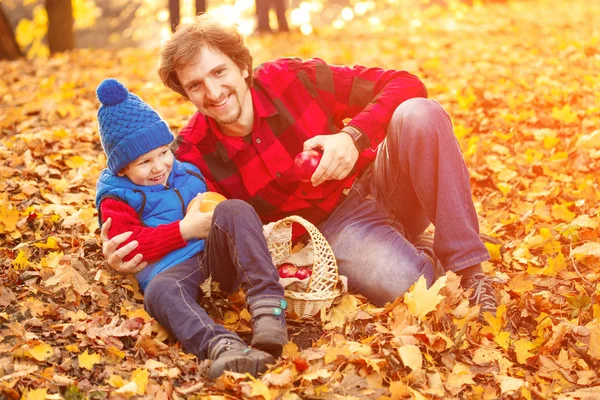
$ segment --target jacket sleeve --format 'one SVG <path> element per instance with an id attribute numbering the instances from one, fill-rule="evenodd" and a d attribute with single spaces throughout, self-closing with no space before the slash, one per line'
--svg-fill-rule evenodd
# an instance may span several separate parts
<path id="1" fill-rule="evenodd" d="M 152 262 L 157 261 L 171 252 L 183 247 L 188 243 L 181 236 L 179 225 L 179 221 L 167 224 L 161 225 L 155 228 L 144 226 L 140 220 L 135 209 L 124 202 L 113 198 L 107 198 L 101 201 L 100 208 L 103 223 L 111 216 L 112 222 L 109 232 L 109 239 L 122 233 L 132 231 L 131 235 L 119 248 L 135 240 L 139 241 L 138 247 L 123 259 L 126 262 L 138 254 L 143 254 L 143 261 Z"/>
<path id="2" fill-rule="evenodd" d="M 313 75 L 318 89 L 328 98 L 336 120 L 352 119 L 346 124 L 357 129 L 368 138 L 371 148 L 376 148 L 385 138 L 389 122 L 395 110 L 402 102 L 415 97 L 427 98 L 427 91 L 425 85 L 415 76 L 405 71 L 389 70 L 359 66 L 352 67 L 329 65 L 319 59 L 313 59 L 306 62 L 314 69 Z"/>

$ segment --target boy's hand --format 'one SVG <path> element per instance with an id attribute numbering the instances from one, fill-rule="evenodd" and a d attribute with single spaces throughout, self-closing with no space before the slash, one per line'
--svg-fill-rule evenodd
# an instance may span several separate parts
<path id="1" fill-rule="evenodd" d="M 180 222 L 180 231 L 183 238 L 186 241 L 193 238 L 202 239 L 207 238 L 211 227 L 213 212 L 201 212 L 198 207 L 190 207 L 185 216 Z"/>
<path id="2" fill-rule="evenodd" d="M 123 262 L 123 258 L 130 254 L 138 245 L 138 241 L 133 241 L 119 249 L 117 248 L 128 239 L 132 232 L 126 232 L 118 235 L 110 239 L 108 233 L 112 223 L 111 218 L 108 218 L 106 222 L 102 225 L 101 232 L 101 237 L 103 250 L 103 254 L 109 266 L 116 271 L 123 274 L 136 273 L 144 269 L 149 264 L 146 262 L 142 262 L 143 255 L 140 253 L 127 262 Z"/>

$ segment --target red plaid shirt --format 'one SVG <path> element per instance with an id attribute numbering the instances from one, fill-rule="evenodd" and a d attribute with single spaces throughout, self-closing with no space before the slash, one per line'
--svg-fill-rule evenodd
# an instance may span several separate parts
<path id="1" fill-rule="evenodd" d="M 344 189 L 350 187 L 357 176 L 376 156 L 377 147 L 385 137 L 389 121 L 396 107 L 407 99 L 427 96 L 427 92 L 421 80 L 407 72 L 357 66 L 351 67 L 329 65 L 319 59 L 312 59 L 304 62 L 298 59 L 285 58 L 263 64 L 254 70 L 254 86 L 251 90 L 255 119 L 252 133 L 244 137 L 224 136 L 213 119 L 197 112 L 180 134 L 180 143 L 176 153 L 178 159 L 192 163 L 199 168 L 207 180 L 211 189 L 221 193 L 227 197 L 245 200 L 254 207 L 264 222 L 274 221 L 292 214 L 299 215 L 316 224 L 325 220 L 341 200 Z M 338 133 L 348 118 L 348 124 L 356 128 L 369 139 L 370 147 L 362 151 L 353 172 L 345 179 L 328 181 L 316 187 L 300 181 L 294 169 L 294 157 L 303 150 L 304 141 L 318 135 Z"/>

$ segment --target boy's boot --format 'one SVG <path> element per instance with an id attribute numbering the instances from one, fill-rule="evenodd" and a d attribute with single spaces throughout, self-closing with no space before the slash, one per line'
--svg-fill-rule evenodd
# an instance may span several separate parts
<path id="1" fill-rule="evenodd" d="M 285 310 L 287 306 L 287 302 L 283 299 L 271 299 L 259 299 L 249 304 L 249 311 L 252 316 L 252 322 L 253 336 L 251 344 L 254 347 L 269 353 L 276 358 L 281 355 L 283 346 L 288 342 L 288 336 L 285 318 Z"/>
<path id="2" fill-rule="evenodd" d="M 213 360 L 209 370 L 209 376 L 212 380 L 218 377 L 225 371 L 231 371 L 241 373 L 249 373 L 255 377 L 259 374 L 267 370 L 267 364 L 274 364 L 275 360 L 271 355 L 260 350 L 250 348 L 236 336 L 221 336 L 216 338 L 209 348 L 208 354 L 208 358 Z"/>

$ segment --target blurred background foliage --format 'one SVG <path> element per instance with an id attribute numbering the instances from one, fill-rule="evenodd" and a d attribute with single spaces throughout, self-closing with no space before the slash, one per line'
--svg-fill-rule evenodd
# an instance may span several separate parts
<path id="1" fill-rule="evenodd" d="M 194 0 L 183 0 L 178 3 L 173 0 L 0 0 L 0 51 L 0 58 L 37 57 L 47 57 L 52 53 L 78 48 L 156 47 L 171 35 L 169 7 L 174 5 L 180 9 L 180 22 L 191 22 L 199 8 Z M 441 9 L 450 9 L 459 15 L 470 7 L 492 2 L 507 2 L 511 0 L 285 0 L 287 8 L 286 14 L 292 32 L 316 36 L 325 31 L 341 31 L 349 29 L 370 34 L 394 34 L 393 26 L 411 24 L 418 27 L 421 14 L 435 12 Z M 251 35 L 256 29 L 255 0 L 207 0 L 205 11 L 228 23 L 235 24 L 244 35 Z M 275 12 L 271 9 L 270 24 L 276 26 Z"/>

